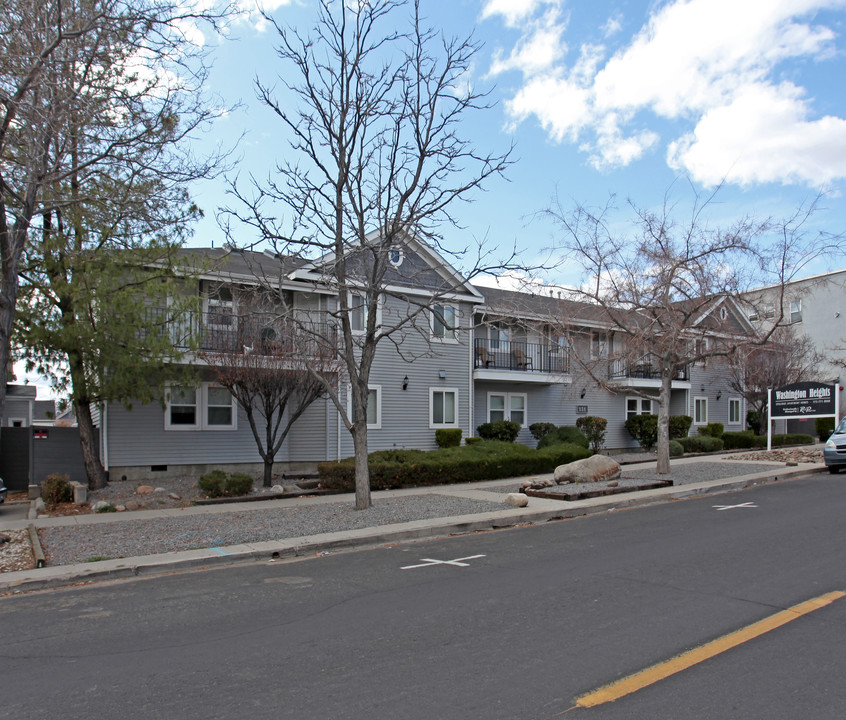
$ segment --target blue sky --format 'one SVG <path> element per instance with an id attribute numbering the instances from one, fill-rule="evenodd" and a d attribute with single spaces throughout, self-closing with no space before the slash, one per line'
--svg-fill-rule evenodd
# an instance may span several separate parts
<path id="1" fill-rule="evenodd" d="M 513 141 L 516 161 L 504 181 L 496 180 L 456 213 L 466 229 L 446 232 L 447 242 L 461 248 L 469 236 L 485 238 L 491 248 L 519 246 L 528 264 L 554 241 L 555 227 L 537 215 L 557 192 L 564 204 L 603 205 L 613 193 L 622 209 L 627 198 L 644 207 L 657 207 L 676 178 L 687 177 L 701 194 L 724 182 L 712 211 L 714 221 L 727 223 L 741 215 L 784 216 L 823 190 L 826 195 L 811 227 L 836 233 L 846 230 L 843 190 L 846 183 L 846 37 L 846 0 L 596 0 L 577 2 L 554 0 L 421 0 L 424 15 L 448 36 L 471 32 L 484 44 L 476 59 L 472 83 L 491 90 L 495 108 L 469 119 L 464 130 L 484 150 L 506 149 Z M 231 145 L 240 137 L 235 172 L 264 178 L 287 149 L 283 127 L 254 97 L 254 78 L 269 82 L 283 69 L 274 56 L 275 32 L 260 20 L 253 0 L 239 0 L 244 12 L 226 39 L 209 41 L 215 65 L 208 89 L 228 103 L 243 103 L 215 124 L 203 142 Z M 195 186 L 195 196 L 206 214 L 190 244 L 219 246 L 225 239 L 215 220 L 216 208 L 227 203 L 223 179 Z M 307 30 L 315 18 L 312 0 L 265 0 L 263 6 L 279 22 Z M 817 272 L 846 263 L 843 258 L 829 258 L 808 269 Z M 684 182 L 672 186 L 682 204 L 691 197 Z M 576 280 L 564 270 L 549 279 L 567 283 Z"/>

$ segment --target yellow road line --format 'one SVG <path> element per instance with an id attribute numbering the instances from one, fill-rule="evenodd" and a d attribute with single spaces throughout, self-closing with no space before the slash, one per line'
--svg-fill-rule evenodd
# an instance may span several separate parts
<path id="1" fill-rule="evenodd" d="M 728 650 L 779 627 L 802 616 L 826 606 L 838 599 L 846 596 L 846 592 L 834 591 L 801 603 L 739 630 L 733 632 L 670 659 L 579 697 L 576 701 L 577 707 L 592 707 L 616 700 Z"/>

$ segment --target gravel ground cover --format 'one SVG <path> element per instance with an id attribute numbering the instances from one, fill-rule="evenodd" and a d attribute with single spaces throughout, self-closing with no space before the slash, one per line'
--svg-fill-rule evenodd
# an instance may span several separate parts
<path id="1" fill-rule="evenodd" d="M 36 565 L 29 536 L 28 530 L 24 529 L 6 530 L 1 532 L 10 540 L 0 544 L 0 571 L 7 572 L 33 569 Z"/>
<path id="2" fill-rule="evenodd" d="M 39 529 L 39 536 L 49 565 L 63 565 L 110 558 L 128 557 L 218 546 L 274 540 L 342 530 L 349 530 L 409 521 L 501 510 L 503 504 L 429 494 L 420 496 L 376 500 L 370 509 L 356 512 L 351 503 L 337 503 L 271 510 L 250 510 L 245 506 L 243 511 L 146 520 L 127 520 L 98 525 L 87 525 Z"/>

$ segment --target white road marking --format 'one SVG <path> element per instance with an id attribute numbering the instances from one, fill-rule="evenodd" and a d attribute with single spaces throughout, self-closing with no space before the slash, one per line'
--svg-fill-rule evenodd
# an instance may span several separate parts
<path id="1" fill-rule="evenodd" d="M 719 511 L 730 509 L 745 508 L 757 508 L 758 506 L 751 502 L 748 502 L 735 505 L 717 505 L 711 506 Z"/>
<path id="2" fill-rule="evenodd" d="M 470 565 L 464 561 L 486 557 L 484 555 L 475 555 L 446 561 L 426 558 L 421 559 L 421 564 L 406 566 L 399 568 L 403 570 L 432 566 L 437 565 L 450 565 L 458 567 L 467 567 Z"/>

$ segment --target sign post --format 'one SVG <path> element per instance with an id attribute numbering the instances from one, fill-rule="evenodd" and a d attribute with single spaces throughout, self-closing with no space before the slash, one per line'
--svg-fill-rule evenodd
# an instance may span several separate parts
<path id="1" fill-rule="evenodd" d="M 834 417 L 836 422 L 839 415 L 839 395 L 836 384 L 832 385 L 814 382 L 799 382 L 774 389 L 768 388 L 768 434 L 767 449 L 771 451 L 772 443 L 772 421 L 778 419 L 792 419 L 797 418 L 806 419 L 828 417 Z"/>

